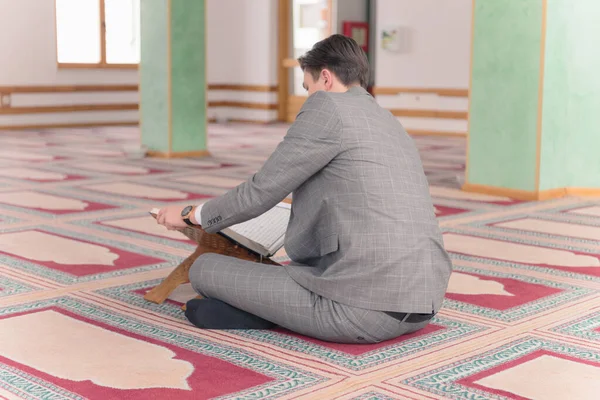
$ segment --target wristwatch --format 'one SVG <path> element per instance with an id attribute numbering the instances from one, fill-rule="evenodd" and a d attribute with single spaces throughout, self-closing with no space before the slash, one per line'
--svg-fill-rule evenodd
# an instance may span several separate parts
<path id="1" fill-rule="evenodd" d="M 192 226 L 197 226 L 191 221 L 190 217 L 194 212 L 196 207 L 191 205 L 184 208 L 181 213 L 183 220 L 187 225 Z"/>

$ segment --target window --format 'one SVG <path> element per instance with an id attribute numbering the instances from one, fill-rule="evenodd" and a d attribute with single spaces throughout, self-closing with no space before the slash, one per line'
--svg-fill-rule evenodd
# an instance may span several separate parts
<path id="1" fill-rule="evenodd" d="M 56 12 L 57 58 L 59 66 L 66 67 L 88 67 L 92 68 L 127 67 L 135 67 L 139 64 L 140 56 L 140 0 L 55 0 Z"/>

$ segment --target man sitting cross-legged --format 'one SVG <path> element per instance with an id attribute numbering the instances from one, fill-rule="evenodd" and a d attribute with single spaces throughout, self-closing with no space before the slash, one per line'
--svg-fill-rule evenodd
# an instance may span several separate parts
<path id="1" fill-rule="evenodd" d="M 285 266 L 266 265 L 210 253 L 202 254 L 190 268 L 189 278 L 194 289 L 205 298 L 188 301 L 186 315 L 197 327 L 210 329 L 267 328 L 278 325 L 299 333 L 327 341 L 347 343 L 372 343 L 390 339 L 422 329 L 440 309 L 451 272 L 451 262 L 445 250 L 425 176 L 416 146 L 395 117 L 380 106 L 366 90 L 369 68 L 366 56 L 354 40 L 340 35 L 333 35 L 317 44 L 298 60 L 304 72 L 304 84 L 309 96 L 283 140 L 261 169 L 247 181 L 189 214 L 191 222 L 212 233 L 259 216 L 293 193 L 292 211 L 285 239 L 285 248 L 292 262 Z M 159 212 L 158 222 L 170 228 L 185 227 L 181 207 L 169 206 Z"/>

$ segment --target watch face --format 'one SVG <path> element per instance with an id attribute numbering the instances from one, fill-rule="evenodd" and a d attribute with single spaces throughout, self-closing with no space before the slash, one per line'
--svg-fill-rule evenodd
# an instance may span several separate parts
<path id="1" fill-rule="evenodd" d="M 183 217 L 188 215 L 191 211 L 193 207 L 194 206 L 189 206 L 185 207 L 182 211 L 181 214 Z"/>

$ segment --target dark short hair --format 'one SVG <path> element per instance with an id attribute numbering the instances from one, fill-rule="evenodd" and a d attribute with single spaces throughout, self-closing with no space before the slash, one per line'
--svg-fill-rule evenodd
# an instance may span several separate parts
<path id="1" fill-rule="evenodd" d="M 339 80 L 346 86 L 358 83 L 366 90 L 369 80 L 369 62 L 365 53 L 355 40 L 340 34 L 335 34 L 325 39 L 318 42 L 314 45 L 312 49 L 298 59 L 301 69 L 310 73 L 315 80 L 317 80 L 322 70 L 327 69 L 334 73 Z"/>

